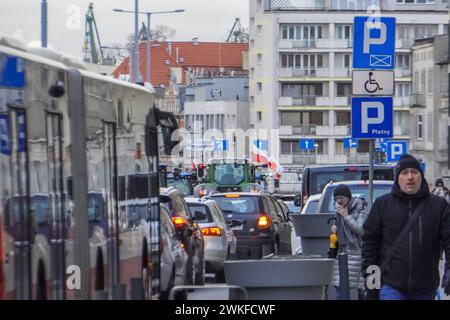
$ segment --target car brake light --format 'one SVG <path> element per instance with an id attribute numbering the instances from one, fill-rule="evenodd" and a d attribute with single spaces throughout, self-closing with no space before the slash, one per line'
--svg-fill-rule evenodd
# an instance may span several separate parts
<path id="1" fill-rule="evenodd" d="M 199 196 L 200 198 L 205 196 L 206 194 L 206 193 L 205 189 L 201 189 L 200 191 L 199 189 Z"/>
<path id="2" fill-rule="evenodd" d="M 202 228 L 201 230 L 203 235 L 206 236 L 221 236 L 222 234 L 221 229 L 218 227 L 210 227 L 208 228 Z"/>
<path id="3" fill-rule="evenodd" d="M 347 168 L 347 171 L 351 172 L 355 172 L 358 171 L 358 167 L 354 166 L 351 166 Z"/>
<path id="4" fill-rule="evenodd" d="M 176 229 L 181 229 L 187 226 L 187 220 L 185 218 L 181 217 L 172 217 L 172 221 Z"/>
<path id="5" fill-rule="evenodd" d="M 264 214 L 260 216 L 257 221 L 257 228 L 260 230 L 265 230 L 270 228 L 272 223 L 270 217 Z"/>

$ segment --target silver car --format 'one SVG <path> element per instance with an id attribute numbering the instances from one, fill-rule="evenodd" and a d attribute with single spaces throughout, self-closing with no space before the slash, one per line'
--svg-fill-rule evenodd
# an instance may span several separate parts
<path id="1" fill-rule="evenodd" d="M 188 258 L 186 251 L 182 248 L 182 242 L 177 237 L 175 228 L 173 224 L 169 212 L 162 204 L 160 207 L 161 238 L 161 249 L 160 247 L 161 255 L 161 299 L 168 299 L 170 290 L 175 286 L 185 284 L 186 266 Z"/>
<path id="2" fill-rule="evenodd" d="M 202 231 L 205 243 L 205 253 L 206 273 L 215 273 L 216 282 L 224 282 L 224 262 L 232 257 L 236 254 L 236 238 L 230 227 L 226 222 L 220 208 L 214 200 L 209 199 L 185 198 L 186 202 L 191 212 L 191 215 L 195 217 L 197 223 Z"/>

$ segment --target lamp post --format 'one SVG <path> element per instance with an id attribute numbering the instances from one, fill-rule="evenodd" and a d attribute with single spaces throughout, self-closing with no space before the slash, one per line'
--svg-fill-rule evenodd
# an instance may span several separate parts
<path id="1" fill-rule="evenodd" d="M 47 20 L 48 16 L 47 9 L 47 2 L 46 0 L 42 0 L 41 7 L 41 47 L 46 48 L 47 46 L 47 24 L 48 24 Z"/>
<path id="2" fill-rule="evenodd" d="M 185 9 L 178 9 L 167 11 L 152 11 L 146 12 L 138 11 L 136 6 L 136 11 L 130 11 L 119 9 L 113 9 L 114 12 L 130 13 L 134 13 L 136 17 L 134 18 L 137 24 L 137 14 L 145 14 L 147 17 L 147 38 L 146 43 L 147 41 L 146 56 L 147 54 L 146 63 L 146 81 L 151 83 L 151 70 L 150 72 L 151 66 L 151 29 L 150 27 L 151 15 L 156 14 L 176 13 L 180 13 L 185 11 Z M 135 55 L 135 78 L 138 71 L 136 71 L 139 57 Z M 136 26 L 135 35 L 135 47 L 139 46 L 137 45 L 138 32 L 137 28 Z"/>

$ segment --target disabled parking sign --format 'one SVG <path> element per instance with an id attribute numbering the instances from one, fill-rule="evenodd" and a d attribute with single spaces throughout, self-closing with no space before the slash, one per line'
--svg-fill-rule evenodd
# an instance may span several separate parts
<path id="1" fill-rule="evenodd" d="M 365 139 L 376 138 L 386 138 L 393 137 L 393 97 L 359 97 L 357 98 L 352 98 L 352 138 L 361 138 Z"/>
<path id="2" fill-rule="evenodd" d="M 395 68 L 395 53 L 396 19 L 393 17 L 374 17 L 358 16 L 354 18 L 354 36 L 353 59 L 353 69 L 376 69 L 389 70 Z"/>

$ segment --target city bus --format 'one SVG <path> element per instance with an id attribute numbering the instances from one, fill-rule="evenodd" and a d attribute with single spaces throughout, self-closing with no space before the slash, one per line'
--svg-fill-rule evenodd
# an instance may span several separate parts
<path id="1" fill-rule="evenodd" d="M 80 63 L 45 49 L 29 49 L 8 38 L 0 36 L 0 299 L 112 299 L 149 298 L 158 294 L 158 275 L 155 271 L 160 262 L 159 225 L 159 171 L 158 123 L 165 120 L 164 133 L 170 136 L 175 128 L 154 107 L 155 94 L 153 88 L 123 82 L 86 71 Z M 147 195 L 131 196 L 147 202 L 147 210 L 138 218 L 121 210 L 122 201 L 128 200 L 122 191 L 126 182 L 137 175 L 148 183 Z"/>

